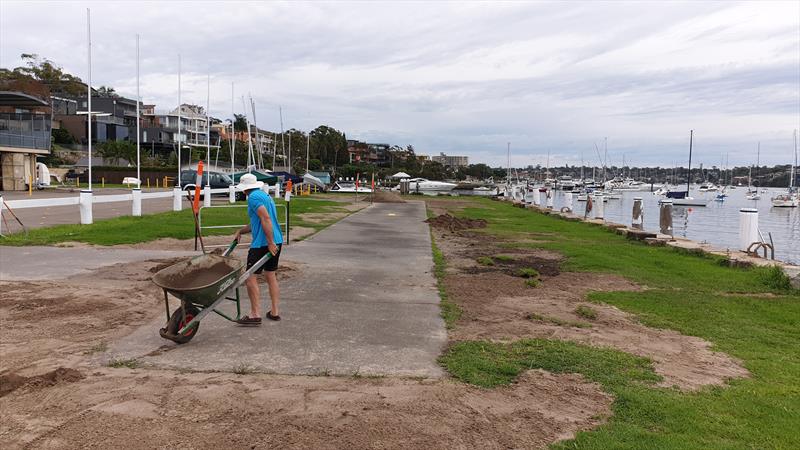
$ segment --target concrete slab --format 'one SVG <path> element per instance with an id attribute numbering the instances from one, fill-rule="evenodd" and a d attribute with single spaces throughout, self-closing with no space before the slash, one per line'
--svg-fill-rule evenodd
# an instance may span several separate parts
<path id="1" fill-rule="evenodd" d="M 196 255 L 196 252 L 176 251 L 163 251 L 128 249 L 116 249 L 69 247 L 52 247 L 38 246 L 18 247 L 0 246 L 0 281 L 33 280 L 47 280 L 62 279 L 109 265 L 156 259 L 166 259 L 175 257 Z"/>
<path id="2" fill-rule="evenodd" d="M 443 372 L 436 362 L 446 342 L 446 332 L 439 314 L 439 299 L 432 270 L 431 243 L 424 203 L 377 204 L 342 220 L 305 241 L 291 244 L 283 250 L 282 258 L 300 266 L 299 273 L 282 283 L 282 322 L 265 322 L 260 328 L 242 328 L 212 314 L 202 322 L 198 334 L 190 343 L 179 346 L 161 338 L 157 332 L 166 319 L 161 318 L 111 346 L 104 359 L 137 359 L 144 365 L 162 368 L 202 371 L 232 371 L 240 369 L 282 374 L 389 375 L 439 377 Z M 262 294 L 264 305 L 269 301 L 265 287 Z M 245 299 L 242 306 L 247 309 L 249 302 Z M 232 304 L 225 309 L 232 312 Z"/>

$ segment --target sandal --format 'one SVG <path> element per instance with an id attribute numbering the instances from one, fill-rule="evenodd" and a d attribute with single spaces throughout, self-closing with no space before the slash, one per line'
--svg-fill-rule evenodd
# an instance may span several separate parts
<path id="1" fill-rule="evenodd" d="M 270 310 L 266 315 L 266 318 L 275 321 L 280 321 L 281 319 L 280 315 L 276 316 L 272 315 Z"/>
<path id="2" fill-rule="evenodd" d="M 247 326 L 257 326 L 261 325 L 262 319 L 259 317 L 253 318 L 247 317 L 249 316 L 245 316 L 235 321 L 237 324 Z"/>

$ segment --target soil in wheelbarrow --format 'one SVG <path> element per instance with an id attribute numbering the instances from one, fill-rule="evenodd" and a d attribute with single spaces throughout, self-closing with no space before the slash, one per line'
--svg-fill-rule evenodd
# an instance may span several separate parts
<path id="1" fill-rule="evenodd" d="M 173 289 L 182 290 L 190 290 L 206 286 L 219 280 L 230 273 L 235 269 L 223 261 L 220 261 L 210 266 L 200 269 L 184 272 L 179 272 L 172 274 L 167 274 L 161 279 Z"/>

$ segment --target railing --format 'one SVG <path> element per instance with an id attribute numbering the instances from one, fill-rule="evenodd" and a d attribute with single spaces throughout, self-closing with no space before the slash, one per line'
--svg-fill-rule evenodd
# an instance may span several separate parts
<path id="1" fill-rule="evenodd" d="M 247 208 L 246 203 L 241 205 L 232 205 L 206 206 L 201 207 L 198 214 L 198 223 L 201 237 L 205 237 L 203 234 L 203 230 L 217 229 L 237 229 L 243 227 L 245 224 L 209 225 L 203 225 L 203 210 L 227 208 Z M 286 232 L 288 225 L 288 212 L 285 204 L 275 204 L 277 210 L 283 209 L 283 223 L 279 219 L 279 223 L 283 235 L 286 236 Z M 227 247 L 228 243 L 221 245 L 205 245 L 204 248 L 212 248 Z M 215 189 L 210 192 L 221 191 L 226 191 L 223 189 Z"/>
<path id="2" fill-rule="evenodd" d="M 0 113 L 0 145 L 9 147 L 28 148 L 50 150 L 51 128 L 51 121 L 49 115 L 34 114 L 28 113 Z"/>

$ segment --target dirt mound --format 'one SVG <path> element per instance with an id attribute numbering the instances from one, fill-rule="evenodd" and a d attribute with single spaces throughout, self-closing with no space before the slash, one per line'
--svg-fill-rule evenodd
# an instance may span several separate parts
<path id="1" fill-rule="evenodd" d="M 383 203 L 406 203 L 399 194 L 389 191 L 377 191 L 373 193 L 372 202 Z"/>
<path id="2" fill-rule="evenodd" d="M 425 220 L 433 227 L 439 229 L 448 230 L 452 232 L 474 228 L 485 228 L 487 224 L 486 220 L 480 219 L 457 218 L 449 214 L 444 214 Z"/>
<path id="3" fill-rule="evenodd" d="M 0 398 L 25 385 L 45 387 L 43 386 L 52 386 L 64 382 L 66 383 L 79 381 L 85 378 L 83 374 L 75 369 L 60 367 L 56 369 L 38 376 L 29 377 L 25 377 L 12 373 L 0 376 Z"/>
<path id="4" fill-rule="evenodd" d="M 5 413 L 1 440 L 8 448 L 61 448 L 68 447 L 105 448 L 117 446 L 154 447 L 253 448 L 369 448 L 393 449 L 442 448 L 545 448 L 550 444 L 603 423 L 611 414 L 612 397 L 578 374 L 552 374 L 537 369 L 521 374 L 514 384 L 488 390 L 446 380 L 412 380 L 395 378 L 361 379 L 346 377 L 327 377 L 178 373 L 137 369 L 137 373 L 114 369 L 101 369 L 80 383 L 30 390 L 0 405 Z M 192 433 L 178 433 L 174 430 L 189 426 Z M 282 430 L 278 433 L 267 433 L 263 430 Z"/>

